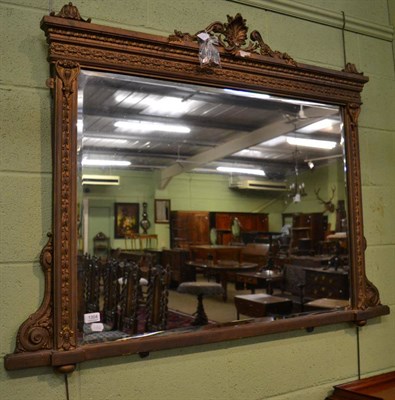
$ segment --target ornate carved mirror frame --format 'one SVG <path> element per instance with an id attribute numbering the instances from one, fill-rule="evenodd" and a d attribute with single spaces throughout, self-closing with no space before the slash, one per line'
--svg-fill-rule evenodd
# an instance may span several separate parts
<path id="1" fill-rule="evenodd" d="M 241 16 L 229 17 L 227 23 L 214 22 L 204 30 L 217 37 L 222 67 L 201 67 L 199 63 L 197 36 L 178 32 L 168 38 L 93 24 L 82 19 L 77 9 L 70 3 L 56 15 L 45 16 L 41 22 L 49 47 L 48 58 L 51 74 L 48 84 L 53 95 L 53 233 L 42 252 L 41 261 L 45 276 L 45 290 L 43 304 L 21 326 L 17 335 L 15 352 L 6 356 L 4 365 L 8 370 L 40 366 L 51 366 L 63 372 L 73 371 L 76 363 L 106 357 L 137 353 L 144 354 L 150 351 L 230 340 L 314 327 L 343 322 L 350 322 L 362 325 L 370 318 L 389 313 L 389 307 L 381 305 L 378 290 L 366 277 L 365 268 L 362 204 L 358 132 L 358 120 L 361 104 L 360 93 L 368 79 L 350 63 L 341 72 L 298 63 L 286 54 L 274 51 L 264 42 L 257 31 L 252 32 L 248 41 L 246 24 Z M 76 137 L 78 76 L 82 68 L 96 71 L 111 72 L 183 82 L 252 90 L 289 97 L 325 102 L 340 106 L 343 113 L 347 165 L 351 298 L 351 307 L 346 310 L 266 322 L 257 321 L 240 325 L 227 324 L 196 332 L 143 338 L 134 340 L 78 346 L 77 341 L 77 205 L 77 142 Z"/>

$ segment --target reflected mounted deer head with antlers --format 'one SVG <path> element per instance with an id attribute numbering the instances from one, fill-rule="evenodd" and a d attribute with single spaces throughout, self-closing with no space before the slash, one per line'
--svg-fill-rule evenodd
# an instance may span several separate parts
<path id="1" fill-rule="evenodd" d="M 336 187 L 332 186 L 332 193 L 331 198 L 327 201 L 325 201 L 319 196 L 320 188 L 318 189 L 314 189 L 315 194 L 318 200 L 323 204 L 324 204 L 325 209 L 324 212 L 327 211 L 333 213 L 335 210 L 335 206 L 332 201 L 333 200 L 336 189 Z"/>

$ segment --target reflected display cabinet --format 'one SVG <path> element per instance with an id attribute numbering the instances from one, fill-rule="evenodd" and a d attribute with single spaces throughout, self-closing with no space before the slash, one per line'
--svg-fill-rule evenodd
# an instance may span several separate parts
<path id="1" fill-rule="evenodd" d="M 209 212 L 203 211 L 171 211 L 170 218 L 170 228 L 171 248 L 189 248 L 190 245 L 204 245 L 209 244 Z"/>
<path id="2" fill-rule="evenodd" d="M 187 263 L 190 259 L 190 254 L 189 250 L 185 249 L 163 249 L 161 256 L 161 263 L 166 266 L 169 266 L 171 285 L 178 285 L 183 282 L 192 281 L 196 281 L 196 275 L 195 270 L 187 265 Z"/>
<path id="3" fill-rule="evenodd" d="M 171 239 L 171 248 L 187 248 L 191 245 L 203 245 L 210 244 L 210 229 L 215 228 L 217 236 L 216 244 L 221 245 L 228 245 L 233 239 L 231 228 L 232 223 L 235 218 L 239 219 L 242 238 L 249 242 L 254 242 L 259 241 L 259 236 L 262 232 L 262 240 L 268 240 L 264 233 L 268 231 L 268 215 L 263 213 L 233 212 L 217 212 L 195 211 L 172 211 L 170 223 Z"/>
<path id="4" fill-rule="evenodd" d="M 328 225 L 328 217 L 320 213 L 300 213 L 296 214 L 292 214 L 291 243 L 291 252 L 302 254 L 317 253 L 320 247 L 320 243 L 324 240 Z"/>
<path id="5" fill-rule="evenodd" d="M 260 234 L 268 231 L 268 224 L 269 218 L 267 214 L 263 213 L 220 212 L 211 213 L 212 226 L 216 228 L 218 236 L 217 244 L 224 245 L 228 245 L 232 240 L 231 224 L 236 217 L 240 223 L 242 242 L 256 242 L 261 239 L 265 241 L 265 237 L 260 238 Z"/>

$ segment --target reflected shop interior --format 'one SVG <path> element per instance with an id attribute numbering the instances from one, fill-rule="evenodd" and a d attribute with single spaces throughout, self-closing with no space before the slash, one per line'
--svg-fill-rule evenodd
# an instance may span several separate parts
<path id="1" fill-rule="evenodd" d="M 271 320 L 348 308 L 350 292 L 347 224 L 345 164 L 342 115 L 338 106 L 251 92 L 83 70 L 78 78 L 78 317 L 79 338 L 81 343 L 103 342 L 135 336 L 194 330 L 257 318 Z"/>

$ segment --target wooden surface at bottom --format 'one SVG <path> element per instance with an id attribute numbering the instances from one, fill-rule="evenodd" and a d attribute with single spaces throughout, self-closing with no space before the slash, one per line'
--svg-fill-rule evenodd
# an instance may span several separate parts
<path id="1" fill-rule="evenodd" d="M 326 400 L 395 400 L 395 371 L 391 372 L 358 380 L 348 383 L 336 386 L 335 385 L 333 394 L 326 398 Z"/>

